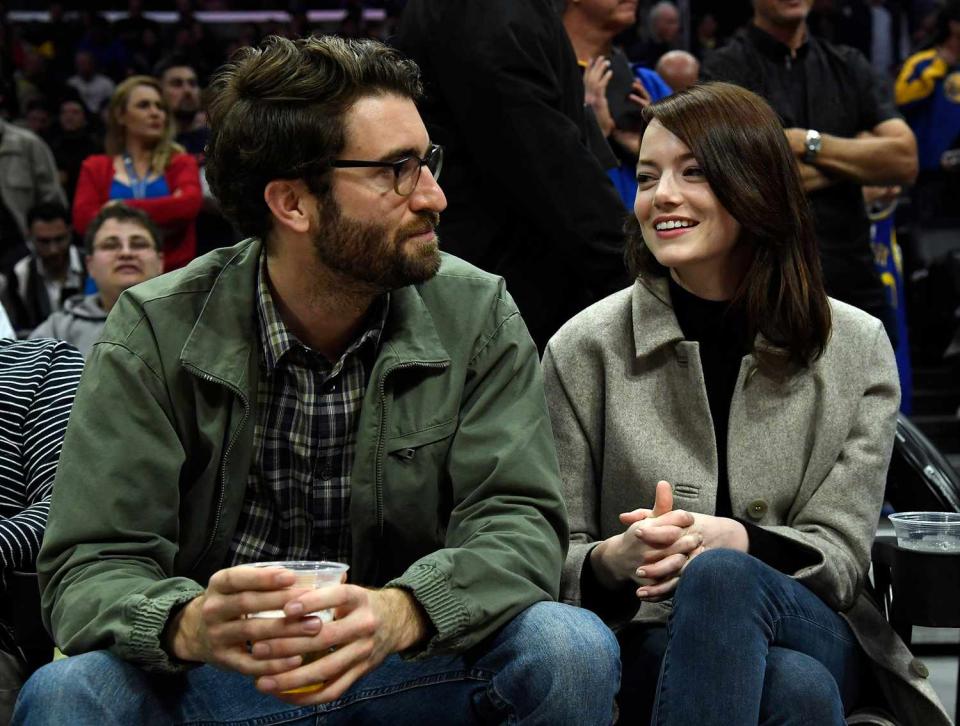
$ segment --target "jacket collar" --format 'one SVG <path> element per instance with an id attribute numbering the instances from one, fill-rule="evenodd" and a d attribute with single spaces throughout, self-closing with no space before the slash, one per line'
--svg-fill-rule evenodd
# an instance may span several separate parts
<path id="1" fill-rule="evenodd" d="M 650 275 L 640 275 L 635 282 L 631 294 L 635 353 L 638 358 L 649 355 L 660 347 L 680 342 L 684 338 L 674 313 L 669 293 L 668 278 Z"/>
<path id="2" fill-rule="evenodd" d="M 232 249 L 234 253 L 223 266 L 210 289 L 199 316 L 181 351 L 180 360 L 182 364 L 252 396 L 256 385 L 257 366 L 255 354 L 257 340 L 255 303 L 258 262 L 262 244 L 257 238 L 240 243 Z M 439 338 L 431 315 L 417 286 L 407 286 L 392 292 L 388 317 L 381 342 L 378 360 L 385 359 L 388 364 L 448 364 L 450 359 Z"/>

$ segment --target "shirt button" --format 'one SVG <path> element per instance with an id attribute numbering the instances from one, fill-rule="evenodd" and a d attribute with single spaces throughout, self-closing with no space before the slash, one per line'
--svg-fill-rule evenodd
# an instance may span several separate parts
<path id="1" fill-rule="evenodd" d="M 928 678 L 929 674 L 928 668 L 924 662 L 918 658 L 913 658 L 910 662 L 909 669 L 913 674 L 922 678 Z"/>
<path id="2" fill-rule="evenodd" d="M 328 481 L 332 478 L 332 468 L 326 465 L 321 472 L 321 476 L 323 480 Z"/>
<path id="3" fill-rule="evenodd" d="M 758 520 L 762 519 L 768 510 L 768 505 L 766 501 L 762 499 L 753 500 L 748 506 L 746 512 L 749 519 Z"/>

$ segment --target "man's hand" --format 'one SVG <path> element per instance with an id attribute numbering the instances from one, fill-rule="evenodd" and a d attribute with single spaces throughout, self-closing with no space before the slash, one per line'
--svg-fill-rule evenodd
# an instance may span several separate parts
<path id="1" fill-rule="evenodd" d="M 631 91 L 628 96 L 628 100 L 640 107 L 644 108 L 652 103 L 651 96 L 639 78 L 635 78 L 632 84 Z"/>
<path id="2" fill-rule="evenodd" d="M 296 582 L 292 572 L 269 568 L 238 566 L 219 571 L 212 576 L 205 592 L 190 602 L 174 617 L 166 631 L 167 650 L 180 660 L 206 663 L 254 676 L 278 673 L 295 668 L 300 662 L 299 656 L 270 659 L 255 658 L 247 651 L 247 642 L 302 635 L 311 632 L 315 619 L 294 620 L 257 618 L 249 619 L 244 616 L 267 610 L 281 610 L 291 600 L 306 591 L 298 589 L 287 589 Z"/>
<path id="3" fill-rule="evenodd" d="M 283 607 L 287 620 L 300 618 L 306 613 L 333 608 L 336 619 L 325 624 L 314 618 L 314 632 L 308 635 L 259 640 L 253 643 L 252 655 L 268 663 L 308 654 L 325 654 L 318 659 L 286 672 L 269 674 L 256 680 L 257 688 L 290 703 L 304 705 L 328 702 L 340 698 L 356 680 L 378 666 L 388 655 L 408 649 L 427 636 L 430 624 L 421 607 L 409 592 L 395 588 L 372 590 L 353 585 L 337 585 L 301 593 Z M 324 684 L 318 692 L 288 694 L 281 692 L 313 685 Z"/>
<path id="4" fill-rule="evenodd" d="M 591 106 L 604 136 L 609 136 L 615 127 L 615 123 L 610 113 L 605 91 L 612 76 L 612 71 L 610 61 L 602 55 L 590 60 L 584 72 L 583 77 L 585 96 L 585 104 Z"/>
<path id="5" fill-rule="evenodd" d="M 784 131 L 791 150 L 798 159 L 802 159 L 806 150 L 806 141 L 807 129 L 793 127 L 785 129 Z"/>

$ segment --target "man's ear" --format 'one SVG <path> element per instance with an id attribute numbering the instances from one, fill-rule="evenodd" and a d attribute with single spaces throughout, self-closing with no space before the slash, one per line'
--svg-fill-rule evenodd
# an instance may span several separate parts
<path id="1" fill-rule="evenodd" d="M 304 233 L 308 231 L 311 223 L 311 215 L 315 206 L 315 198 L 302 180 L 271 180 L 264 189 L 264 200 L 273 215 L 276 224 L 298 233 Z"/>

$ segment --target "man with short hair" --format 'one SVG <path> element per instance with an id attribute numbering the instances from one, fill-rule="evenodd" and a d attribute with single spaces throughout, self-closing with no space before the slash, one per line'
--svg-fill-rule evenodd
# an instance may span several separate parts
<path id="1" fill-rule="evenodd" d="M 10 307 L 14 326 L 19 330 L 30 330 L 44 320 L 53 312 L 60 309 L 69 298 L 83 290 L 85 275 L 80 253 L 72 244 L 72 236 L 67 209 L 60 202 L 45 202 L 34 207 L 27 212 L 28 233 L 27 244 L 30 253 L 16 262 L 6 276 L 4 293 Z"/>
<path id="2" fill-rule="evenodd" d="M 161 274 L 163 262 L 160 232 L 152 220 L 142 211 L 117 202 L 107 204 L 89 225 L 85 237 L 85 263 L 87 272 L 97 285 L 97 293 L 77 295 L 66 301 L 63 310 L 54 312 L 30 334 L 31 338 L 49 337 L 72 343 L 85 358 L 94 343 L 99 339 L 108 315 L 122 292 L 131 287 Z"/>
<path id="3" fill-rule="evenodd" d="M 174 118 L 177 128 L 176 141 L 196 158 L 200 172 L 203 195 L 203 206 L 197 220 L 198 253 L 231 244 L 239 238 L 223 216 L 206 180 L 205 159 L 205 150 L 210 137 L 210 129 L 206 119 L 206 114 L 201 107 L 201 97 L 198 76 L 188 57 L 175 54 L 162 59 L 154 69 L 154 75 L 160 80 L 163 97 Z"/>
<path id="4" fill-rule="evenodd" d="M 645 67 L 653 69 L 664 54 L 678 47 L 681 28 L 681 18 L 677 6 L 669 0 L 660 0 L 651 7 L 647 17 L 647 33 L 645 38 L 628 50 L 631 60 Z"/>
<path id="5" fill-rule="evenodd" d="M 910 129 L 897 113 L 888 92 L 881 86 L 868 61 L 853 48 L 831 44 L 811 35 L 805 22 L 814 0 L 753 0 L 753 23 L 706 59 L 700 80 L 728 81 L 745 87 L 764 97 L 781 117 L 788 141 L 795 155 L 813 211 L 827 293 L 881 319 L 896 346 L 895 325 L 884 288 L 876 271 L 869 239 L 870 227 L 862 197 L 863 185 L 891 185 L 911 183 L 917 174 L 916 142 Z"/>
<path id="6" fill-rule="evenodd" d="M 78 92 L 89 112 L 95 114 L 99 113 L 104 103 L 110 99 L 117 85 L 106 75 L 97 71 L 95 56 L 89 50 L 80 50 L 75 55 L 75 74 L 67 80 L 67 84 L 72 87 Z"/>
<path id="7" fill-rule="evenodd" d="M 119 300 L 88 360 L 60 464 L 55 498 L 39 564 L 45 620 L 67 658 L 37 672 L 21 693 L 13 723 L 148 722 L 501 723 L 608 724 L 619 677 L 617 641 L 592 613 L 556 603 L 567 528 L 537 352 L 502 280 L 439 251 L 435 228 L 447 202 L 437 182 L 443 150 L 432 144 L 414 103 L 422 94 L 418 66 L 377 42 L 314 37 L 296 42 L 273 36 L 260 47 L 243 49 L 214 81 L 208 166 L 211 184 L 228 216 L 251 238 L 128 291 Z M 312 590 L 297 589 L 293 572 L 249 563 L 325 559 L 349 564 L 349 582 Z"/>
<path id="8" fill-rule="evenodd" d="M 71 93 L 60 100 L 58 115 L 58 129 L 51 140 L 50 147 L 55 159 L 60 181 L 67 196 L 68 201 L 72 202 L 82 162 L 89 156 L 103 152 L 103 140 L 91 131 L 86 108 L 77 93 L 71 89 Z"/>
<path id="9" fill-rule="evenodd" d="M 201 112 L 200 91 L 197 73 L 186 57 L 172 55 L 161 60 L 154 69 L 154 76 L 160 81 L 163 97 L 176 124 L 176 140 L 191 154 L 202 155 L 210 135 L 210 130 L 204 121 L 205 117 Z"/>
<path id="10" fill-rule="evenodd" d="M 673 50 L 663 54 L 656 65 L 655 71 L 675 93 L 683 91 L 698 82 L 699 77 L 700 63 L 694 55 L 682 50 Z"/>

